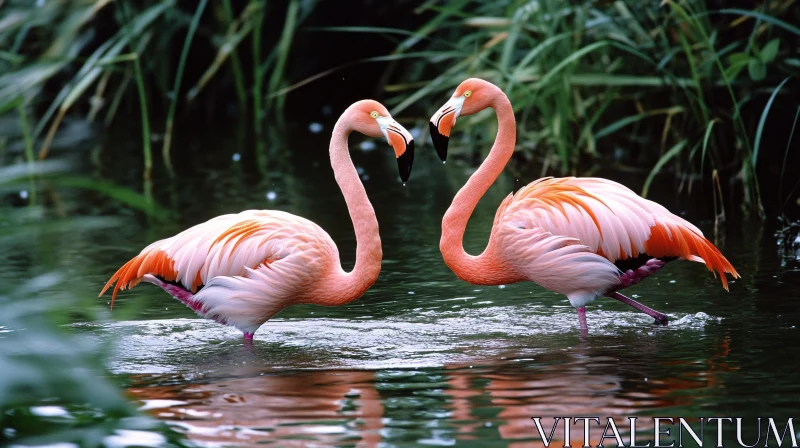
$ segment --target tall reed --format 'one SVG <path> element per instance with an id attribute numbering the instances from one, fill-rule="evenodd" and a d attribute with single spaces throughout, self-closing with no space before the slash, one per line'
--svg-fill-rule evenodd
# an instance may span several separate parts
<path id="1" fill-rule="evenodd" d="M 789 23 L 791 5 L 774 3 L 754 11 L 738 9 L 707 10 L 704 2 L 666 0 L 660 4 L 586 1 L 568 4 L 554 0 L 534 0 L 522 2 L 458 1 L 441 6 L 427 3 L 418 10 L 431 16 L 428 22 L 396 46 L 393 56 L 420 54 L 410 70 L 393 75 L 387 89 L 396 113 L 419 102 L 432 108 L 462 80 L 472 76 L 482 77 L 502 87 L 513 103 L 519 122 L 518 151 L 536 157 L 550 173 L 573 174 L 601 164 L 650 165 L 643 191 L 646 195 L 659 175 L 671 170 L 686 188 L 716 170 L 741 179 L 742 207 L 746 213 L 764 214 L 756 171 L 765 123 L 776 103 L 786 103 L 797 86 L 786 81 L 800 64 L 789 45 L 800 37 L 800 30 Z M 494 125 L 489 115 L 471 116 L 470 140 L 484 142 Z M 745 104 L 766 93 L 759 123 L 745 119 L 742 112 Z M 383 28 L 337 28 L 341 32 L 387 33 Z M 739 31 L 752 26 L 748 34 Z"/>

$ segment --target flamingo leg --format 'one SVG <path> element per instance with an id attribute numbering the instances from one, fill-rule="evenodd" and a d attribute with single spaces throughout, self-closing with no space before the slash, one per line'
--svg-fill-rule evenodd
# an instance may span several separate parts
<path id="1" fill-rule="evenodd" d="M 615 293 L 610 294 L 610 297 L 620 301 L 641 311 L 649 315 L 655 319 L 657 324 L 658 323 L 665 326 L 668 324 L 668 317 L 667 315 L 654 310 L 618 292 L 613 292 Z"/>
<path id="2" fill-rule="evenodd" d="M 255 355 L 255 353 L 253 343 L 253 333 L 243 332 L 244 335 L 243 340 L 243 346 L 246 352 L 250 355 Z"/>
<path id="3" fill-rule="evenodd" d="M 200 312 L 202 306 L 194 300 L 194 294 L 187 290 L 179 286 L 162 281 L 161 279 L 150 274 L 147 274 L 143 276 L 142 280 L 155 285 L 161 288 L 166 292 L 179 301 L 196 312 Z"/>
<path id="4" fill-rule="evenodd" d="M 169 283 L 167 283 L 156 277 L 150 274 L 148 274 L 142 277 L 142 280 L 158 286 L 185 305 L 200 315 L 223 325 L 227 325 L 227 321 L 223 318 L 216 314 L 208 316 L 203 308 L 203 304 L 200 302 L 194 299 L 194 294 L 179 286 Z M 248 339 L 248 333 L 245 333 L 245 339 Z M 249 334 L 249 339 L 252 339 L 252 334 Z"/>
<path id="5" fill-rule="evenodd" d="M 584 334 L 588 333 L 588 327 L 586 318 L 585 307 L 582 306 L 582 307 L 577 308 L 580 325 L 580 329 L 582 334 Z"/>

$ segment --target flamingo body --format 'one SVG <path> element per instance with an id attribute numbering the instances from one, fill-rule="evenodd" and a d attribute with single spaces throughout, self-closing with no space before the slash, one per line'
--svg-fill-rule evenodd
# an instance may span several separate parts
<path id="1" fill-rule="evenodd" d="M 380 272 L 382 251 L 376 215 L 348 153 L 347 140 L 351 130 L 373 137 L 384 136 L 395 151 L 401 180 L 407 182 L 413 160 L 414 144 L 410 133 L 392 119 L 385 107 L 371 99 L 353 103 L 343 114 L 334 127 L 330 148 L 331 165 L 348 207 L 355 231 L 357 243 L 355 267 L 349 273 L 342 269 L 336 244 L 323 229 L 311 221 L 282 211 L 252 210 L 217 217 L 168 238 L 152 243 L 119 269 L 100 292 L 101 297 L 113 284 L 112 306 L 118 292 L 134 286 L 143 281 L 155 284 L 202 316 L 240 329 L 248 340 L 261 325 L 287 306 L 306 303 L 330 306 L 345 304 L 362 296 L 375 282 Z"/>
<path id="2" fill-rule="evenodd" d="M 112 297 L 112 304 L 119 290 L 134 286 L 142 280 L 159 285 L 153 278 L 180 288 L 192 295 L 187 304 L 201 316 L 234 326 L 246 333 L 252 333 L 264 322 L 288 305 L 314 300 L 337 302 L 339 298 L 320 280 L 345 275 L 340 265 L 338 249 L 326 231 L 311 221 L 285 212 L 269 210 L 250 210 L 239 213 L 220 216 L 186 230 L 172 237 L 152 243 L 117 271 L 106 284 L 103 293 L 116 282 Z M 167 290 L 180 300 L 187 296 Z"/>
<path id="3" fill-rule="evenodd" d="M 499 207 L 490 239 L 489 246 L 503 265 L 517 272 L 519 276 L 568 297 L 573 306 L 581 307 L 598 297 L 632 285 L 662 268 L 665 262 L 680 258 L 703 263 L 712 271 L 720 274 L 723 285 L 727 290 L 726 272 L 737 275 L 733 267 L 694 225 L 670 212 L 662 206 L 639 196 L 623 185 L 601 178 L 569 178 L 546 178 L 535 181 L 509 196 Z"/>

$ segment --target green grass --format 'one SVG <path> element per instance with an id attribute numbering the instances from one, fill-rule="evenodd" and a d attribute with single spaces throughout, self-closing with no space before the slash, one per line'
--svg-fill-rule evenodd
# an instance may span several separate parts
<path id="1" fill-rule="evenodd" d="M 162 156 L 165 169 L 171 173 L 172 137 L 182 111 L 200 110 L 233 88 L 240 121 L 255 135 L 259 167 L 266 167 L 268 155 L 264 125 L 280 122 L 287 92 L 358 63 L 386 63 L 386 102 L 398 116 L 411 107 L 431 112 L 442 103 L 460 81 L 474 75 L 497 83 L 509 95 L 518 117 L 518 150 L 540 161 L 551 174 L 581 174 L 601 166 L 645 167 L 649 181 L 643 193 L 668 172 L 692 183 L 716 171 L 725 179 L 735 179 L 745 213 L 762 214 L 760 185 L 756 169 L 773 112 L 797 96 L 797 82 L 792 81 L 800 66 L 797 46 L 800 30 L 793 22 L 792 2 L 769 2 L 754 10 L 733 9 L 707 10 L 704 2 L 678 0 L 638 3 L 600 0 L 566 3 L 555 0 L 515 1 L 458 0 L 450 2 L 425 2 L 415 9 L 427 19 L 417 30 L 357 26 L 314 28 L 315 32 L 365 33 L 393 39 L 397 46 L 388 54 L 353 60 L 294 83 L 288 81 L 291 66 L 303 58 L 293 50 L 295 41 L 315 3 L 292 0 L 280 6 L 263 0 L 180 3 L 173 0 L 145 3 L 129 0 L 84 2 L 14 2 L 5 6 L 0 36 L 0 114 L 17 114 L 26 130 L 26 155 L 33 150 L 44 160 L 64 118 L 84 114 L 90 121 L 103 114 L 103 125 L 110 126 L 119 120 L 121 104 L 134 104 L 141 114 L 142 164 L 146 179 L 155 168 L 150 139 L 163 134 Z M 485 144 L 495 125 L 491 113 L 470 117 L 467 139 Z M 104 40 L 93 39 L 94 25 L 101 15 L 116 18 L 116 28 Z M 279 17 L 283 24 L 274 45 L 262 45 L 267 20 Z M 189 75 L 191 59 L 208 47 L 213 51 L 206 67 Z M 167 109 L 164 125 L 153 123 L 149 111 Z M 184 42 L 176 62 L 172 49 L 177 38 Z M 56 94 L 44 94 L 45 83 L 56 87 Z"/>
<path id="2" fill-rule="evenodd" d="M 188 53 L 199 24 L 200 18 L 206 7 L 207 0 L 200 0 L 197 7 L 183 45 L 178 67 L 174 78 L 174 82 L 165 129 L 164 142 L 162 152 L 165 165 L 169 173 L 174 175 L 174 172 L 171 161 L 170 152 L 174 123 L 174 118 L 179 97 L 181 84 L 183 80 L 183 75 L 186 62 L 188 57 Z"/>
<path id="3" fill-rule="evenodd" d="M 729 178 L 740 178 L 743 212 L 763 215 L 756 169 L 765 121 L 775 102 L 785 103 L 798 93 L 787 77 L 797 72 L 796 49 L 789 48 L 800 36 L 800 30 L 789 23 L 792 17 L 789 3 L 770 3 L 758 10 L 725 9 L 717 11 L 706 10 L 703 2 L 665 0 L 662 4 L 595 1 L 567 4 L 554 0 L 520 2 L 459 1 L 446 4 L 427 3 L 419 10 L 430 15 L 432 19 L 396 47 L 394 55 L 424 53 L 408 71 L 395 74 L 386 89 L 396 115 L 420 101 L 430 111 L 438 107 L 462 80 L 476 75 L 500 86 L 508 94 L 518 118 L 518 151 L 532 153 L 555 174 L 578 174 L 599 164 L 649 165 L 645 195 L 656 177 L 670 171 L 682 178 L 698 179 L 717 170 Z M 491 114 L 480 114 L 469 119 L 468 138 L 487 148 L 494 124 Z M 749 101 L 766 101 L 757 124 L 742 113 Z M 340 32 L 390 33 L 394 30 L 339 28 Z M 623 159 L 614 156 L 622 148 Z"/>
<path id="4" fill-rule="evenodd" d="M 3 6 L 0 33 L 0 114 L 13 112 L 20 97 L 29 110 L 44 110 L 34 118 L 30 136 L 40 159 L 47 159 L 52 142 L 66 115 L 78 115 L 89 109 L 86 118 L 92 121 L 105 108 L 104 126 L 115 124 L 120 106 L 128 94 L 134 98 L 143 117 L 142 126 L 143 165 L 146 179 L 153 170 L 153 156 L 150 150 L 151 127 L 159 135 L 163 133 L 162 157 L 167 173 L 173 173 L 171 157 L 174 130 L 179 110 L 203 109 L 200 101 L 204 95 L 212 102 L 225 91 L 225 84 L 232 78 L 240 116 L 252 111 L 252 124 L 258 143 L 262 146 L 264 118 L 270 115 L 279 119 L 285 97 L 273 95 L 288 84 L 285 78 L 297 28 L 313 9 L 315 2 L 290 1 L 285 17 L 286 22 L 278 44 L 274 48 L 262 49 L 263 25 L 266 16 L 276 8 L 265 0 L 250 0 L 241 11 L 234 10 L 231 0 L 212 2 L 202 0 L 194 4 L 180 4 L 175 0 L 148 2 L 95 0 L 84 2 L 44 2 L 40 7 L 34 2 L 14 2 Z M 188 75 L 186 68 L 198 48 L 216 48 L 216 55 L 193 85 L 185 92 Z M 151 125 L 148 104 L 166 97 L 167 114 L 163 127 Z M 113 16 L 117 20 L 116 32 L 100 41 L 94 37 L 99 18 Z M 175 36 L 185 36 L 177 64 L 172 60 Z M 48 82 L 60 87 L 55 95 L 41 95 Z M 252 72 L 246 74 L 242 60 L 243 53 L 251 57 Z M 241 46 L 250 47 L 250 52 L 242 52 Z M 121 69 L 120 62 L 130 65 Z"/>

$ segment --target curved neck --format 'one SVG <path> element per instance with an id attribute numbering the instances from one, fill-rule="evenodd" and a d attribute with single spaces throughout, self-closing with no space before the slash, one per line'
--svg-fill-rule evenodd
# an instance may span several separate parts
<path id="1" fill-rule="evenodd" d="M 332 277 L 324 278 L 317 295 L 311 298 L 314 303 L 325 305 L 340 305 L 357 299 L 372 286 L 377 279 L 381 269 L 382 251 L 378 223 L 373 207 L 368 198 L 365 189 L 350 157 L 347 140 L 351 130 L 349 113 L 344 113 L 335 125 L 330 145 L 330 158 L 335 177 L 345 199 L 354 228 L 357 243 L 356 260 L 353 270 L 348 273 L 344 272 L 340 263 L 331 270 Z"/>
<path id="2" fill-rule="evenodd" d="M 480 199 L 498 177 L 513 154 L 516 138 L 516 125 L 512 106 L 505 94 L 498 89 L 489 107 L 495 109 L 498 120 L 498 134 L 487 158 L 455 196 L 443 219 L 440 247 L 445 263 L 460 278 L 470 283 L 488 285 L 510 283 L 503 269 L 492 269 L 495 265 L 488 250 L 477 256 L 469 255 L 463 248 L 463 237 L 469 219 Z"/>

